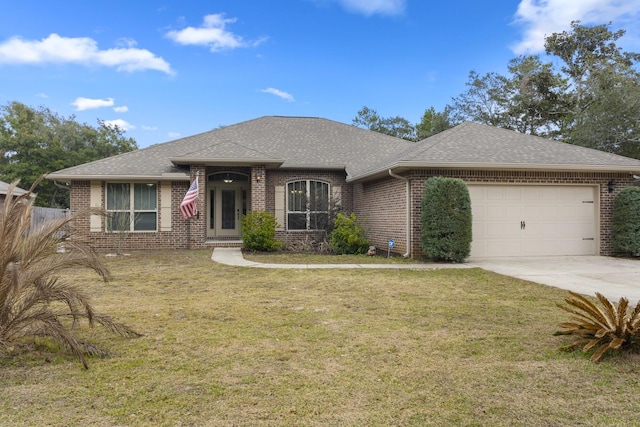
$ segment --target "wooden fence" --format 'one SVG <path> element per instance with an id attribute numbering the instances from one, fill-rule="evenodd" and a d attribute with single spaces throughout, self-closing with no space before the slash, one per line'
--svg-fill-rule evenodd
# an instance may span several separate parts
<path id="1" fill-rule="evenodd" d="M 30 230 L 34 230 L 38 228 L 41 224 L 51 220 L 61 218 L 65 218 L 70 215 L 70 211 L 67 209 L 61 209 L 41 207 L 33 207 L 30 226 Z"/>

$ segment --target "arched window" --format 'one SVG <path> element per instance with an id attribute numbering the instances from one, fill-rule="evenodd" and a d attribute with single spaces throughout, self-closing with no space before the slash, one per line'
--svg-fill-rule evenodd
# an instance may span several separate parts
<path id="1" fill-rule="evenodd" d="M 287 229 L 292 230 L 320 230 L 325 229 L 328 224 L 329 218 L 329 184 L 323 182 L 311 180 L 301 180 L 288 183 L 287 188 Z"/>

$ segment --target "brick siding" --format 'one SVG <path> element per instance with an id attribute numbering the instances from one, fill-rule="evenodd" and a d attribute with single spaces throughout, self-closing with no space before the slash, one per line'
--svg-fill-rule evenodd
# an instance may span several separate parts
<path id="1" fill-rule="evenodd" d="M 125 233 L 122 243 L 122 250 L 202 248 L 207 246 L 206 229 L 206 179 L 209 174 L 221 171 L 234 171 L 249 175 L 251 188 L 251 209 L 275 213 L 275 186 L 284 186 L 291 181 L 311 179 L 329 183 L 330 187 L 341 186 L 342 213 L 354 213 L 364 225 L 371 243 L 380 249 L 386 250 L 389 239 L 395 239 L 394 253 L 403 254 L 407 252 L 406 231 L 406 181 L 391 177 L 363 183 L 345 183 L 345 172 L 306 170 L 265 170 L 264 166 L 223 168 L 192 165 L 191 176 L 198 174 L 200 196 L 197 203 L 199 216 L 184 220 L 179 216 L 179 206 L 190 184 L 186 181 L 172 181 L 171 231 Z M 454 170 L 416 170 L 402 175 L 409 179 L 411 191 L 411 256 L 417 258 L 423 256 L 420 245 L 421 227 L 421 203 L 424 181 L 430 177 L 437 176 L 460 178 L 469 183 L 540 184 L 587 184 L 599 186 L 600 208 L 599 223 L 600 231 L 599 242 L 601 255 L 611 255 L 611 242 L 610 231 L 613 199 L 621 189 L 632 184 L 634 179 L 628 174 L 618 173 L 508 171 Z M 90 222 L 89 217 L 77 220 L 77 225 L 82 234 L 89 239 L 95 249 L 107 251 L 114 250 L 120 238 L 119 234 L 104 232 L 89 232 Z M 89 209 L 90 195 L 90 181 L 71 181 L 71 212 Z M 278 231 L 277 236 L 286 246 L 324 240 L 324 233 L 315 231 Z M 615 192 L 609 193 L 607 187 L 609 181 L 615 181 Z M 102 206 L 104 206 L 105 186 L 102 182 Z M 161 220 L 158 208 L 158 225 Z M 158 190 L 159 206 L 161 194 Z"/>
<path id="2" fill-rule="evenodd" d="M 433 176 L 460 178 L 469 183 L 528 184 L 554 184 L 559 185 L 586 184 L 599 186 L 600 209 L 599 222 L 599 242 L 601 255 L 611 255 L 611 235 L 610 231 L 613 199 L 621 189 L 634 184 L 630 174 L 620 173 L 557 172 L 515 171 L 449 170 L 416 170 L 402 175 L 410 180 L 411 196 L 411 257 L 418 258 L 424 255 L 420 246 L 421 228 L 421 203 L 425 180 Z M 399 254 L 405 253 L 407 249 L 406 235 L 405 184 L 402 180 L 389 177 L 380 180 L 357 184 L 355 190 L 355 211 L 358 216 L 366 218 L 368 237 L 373 244 L 380 248 L 387 248 L 389 237 L 396 241 L 394 251 Z M 610 180 L 615 182 L 614 192 L 609 193 L 607 185 Z"/>

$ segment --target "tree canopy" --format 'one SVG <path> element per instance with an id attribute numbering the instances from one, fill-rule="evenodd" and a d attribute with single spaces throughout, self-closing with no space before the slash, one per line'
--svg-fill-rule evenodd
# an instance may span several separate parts
<path id="1" fill-rule="evenodd" d="M 611 25 L 584 26 L 578 21 L 573 21 L 570 30 L 552 34 L 545 39 L 546 58 L 539 55 L 525 55 L 514 58 L 509 62 L 506 75 L 491 71 L 483 75 L 472 70 L 469 74 L 466 90 L 457 96 L 439 113 L 432 107 L 426 109 L 420 123 L 412 125 L 402 117 L 380 117 L 375 110 L 364 107 L 352 123 L 371 130 L 410 140 L 421 140 L 465 121 L 470 121 L 513 130 L 522 133 L 545 137 L 640 159 L 640 74 L 637 65 L 640 60 L 640 53 L 622 51 L 615 43 L 625 34 L 624 30 L 610 31 Z M 556 59 L 552 63 L 545 58 Z"/>
<path id="2" fill-rule="evenodd" d="M 559 70 L 550 62 L 544 62 L 540 56 L 523 56 L 513 59 L 509 64 L 507 76 L 492 72 L 480 75 L 474 71 L 470 73 L 466 91 L 452 100 L 451 113 L 455 123 L 467 120 L 510 129 L 524 133 L 552 138 L 575 144 L 632 157 L 640 158 L 640 74 L 636 68 L 640 54 L 624 51 L 616 45 L 616 41 L 625 34 L 624 29 L 612 33 L 610 25 L 584 26 L 575 20 L 571 25 L 571 30 L 552 34 L 545 39 L 546 54 L 558 58 L 560 62 Z"/>
<path id="3" fill-rule="evenodd" d="M 58 170 L 137 149 L 136 140 L 124 136 L 124 131 L 118 127 L 110 126 L 99 120 L 97 126 L 78 123 L 73 116 L 65 118 L 45 107 L 33 108 L 19 102 L 12 102 L 0 107 L 0 180 L 11 182 L 20 179 L 20 186 L 27 189 L 43 175 Z M 52 182 L 45 180 L 38 186 L 36 204 L 42 206 L 69 207 L 69 198 L 68 191 L 57 186 Z"/>
<path id="4" fill-rule="evenodd" d="M 441 113 L 435 111 L 433 106 L 426 110 L 420 123 L 412 124 L 406 119 L 400 116 L 383 118 L 379 115 L 376 110 L 364 106 L 353 120 L 353 125 L 381 133 L 411 141 L 416 141 L 427 137 L 447 129 L 451 127 L 448 109 Z"/>

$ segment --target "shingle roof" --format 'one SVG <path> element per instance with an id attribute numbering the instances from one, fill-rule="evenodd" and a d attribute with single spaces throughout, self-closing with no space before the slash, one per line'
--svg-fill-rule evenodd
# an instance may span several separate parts
<path id="1" fill-rule="evenodd" d="M 420 167 L 447 168 L 498 169 L 511 170 L 521 169 L 556 170 L 613 171 L 640 172 L 640 161 L 638 160 L 587 148 L 519 133 L 513 131 L 470 122 L 466 122 L 421 141 L 410 147 L 393 155 L 377 165 L 350 178 L 357 179 L 385 172 L 389 169 L 404 169 Z"/>
<path id="2" fill-rule="evenodd" d="M 389 168 L 398 171 L 410 168 L 433 167 L 492 169 L 584 170 L 597 171 L 624 171 L 640 173 L 640 161 L 607 153 L 479 124 L 467 122 L 417 143 L 410 142 L 342 123 L 320 118 L 268 116 L 244 122 L 70 168 L 49 174 L 47 178 L 56 180 L 125 178 L 134 179 L 189 179 L 187 165 L 191 163 L 228 165 L 237 164 L 265 164 L 269 167 L 290 168 L 337 169 L 346 170 L 349 180 L 365 179 L 386 173 Z"/>
<path id="3" fill-rule="evenodd" d="M 161 177 L 165 174 L 180 172 L 173 164 L 188 164 L 197 159 L 199 163 L 212 164 L 237 164 L 241 159 L 247 164 L 267 164 L 284 168 L 308 168 L 345 169 L 349 175 L 371 167 L 391 155 L 414 145 L 410 142 L 342 123 L 320 118 L 268 116 L 244 122 L 124 154 L 69 168 L 49 174 L 47 178 L 62 180 L 108 177 Z"/>
<path id="4" fill-rule="evenodd" d="M 10 184 L 6 182 L 2 181 L 0 181 L 0 194 L 2 195 L 6 195 L 10 186 Z M 14 187 L 13 192 L 14 195 L 17 196 L 27 193 L 28 191 L 18 187 Z"/>

